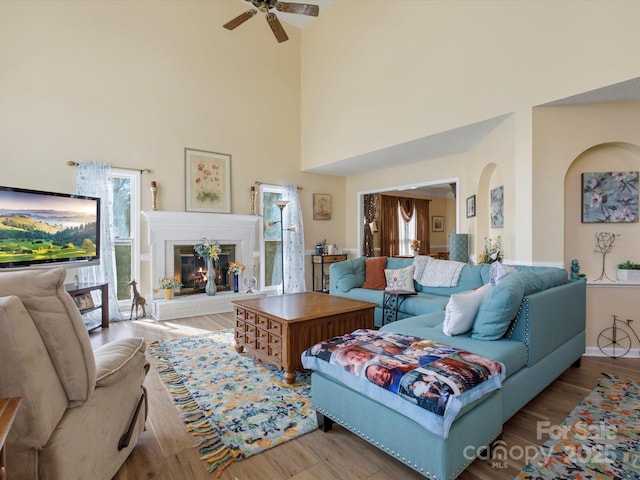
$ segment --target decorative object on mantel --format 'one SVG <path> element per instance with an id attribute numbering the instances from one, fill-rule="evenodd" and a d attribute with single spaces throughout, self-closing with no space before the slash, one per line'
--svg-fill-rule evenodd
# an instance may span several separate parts
<path id="1" fill-rule="evenodd" d="M 605 278 L 615 283 L 615 280 L 610 279 L 606 273 L 605 268 L 605 263 L 606 255 L 612 251 L 615 242 L 615 238 L 621 235 L 608 232 L 596 232 L 596 245 L 594 249 L 594 253 L 598 253 L 602 255 L 602 270 L 600 276 L 593 280 L 597 281 L 602 280 Z"/>
<path id="2" fill-rule="evenodd" d="M 233 283 L 234 293 L 239 293 L 239 277 L 241 273 L 245 271 L 246 267 L 242 263 L 238 262 L 229 262 L 229 270 L 228 268 L 229 273 L 233 275 Z"/>
<path id="3" fill-rule="evenodd" d="M 155 181 L 151 181 L 150 186 L 152 207 L 152 210 L 157 210 L 157 182 Z"/>
<path id="4" fill-rule="evenodd" d="M 623 282 L 635 282 L 640 283 L 640 264 L 636 263 L 633 263 L 629 260 L 624 262 L 617 265 L 617 280 Z"/>
<path id="5" fill-rule="evenodd" d="M 257 215 L 257 191 L 255 185 L 251 185 L 250 190 L 250 214 L 253 215 Z"/>
<path id="6" fill-rule="evenodd" d="M 171 300 L 173 297 L 174 289 L 179 288 L 184 285 L 178 281 L 177 277 L 164 277 L 159 280 L 158 285 L 158 290 L 164 290 L 164 296 L 165 300 Z M 134 284 L 134 292 L 135 290 L 135 286 Z M 132 282 L 135 284 L 135 281 Z"/>
<path id="7" fill-rule="evenodd" d="M 622 172 L 595 172 L 582 174 L 582 223 L 619 223 L 638 222 L 638 193 L 639 171 L 624 171 Z"/>
<path id="8" fill-rule="evenodd" d="M 502 261 L 503 256 L 502 251 L 502 241 L 499 235 L 495 241 L 490 238 L 486 237 L 485 238 L 484 252 L 480 253 L 478 260 L 478 263 L 490 264 L 496 261 Z"/>
<path id="9" fill-rule="evenodd" d="M 136 319 L 138 319 L 138 309 L 139 305 L 142 308 L 143 314 L 142 318 L 146 317 L 146 301 L 142 295 L 138 292 L 137 287 L 137 283 L 134 278 L 126 285 L 132 287 L 132 304 L 130 316 L 130 321 L 133 317 L 133 313 L 134 307 L 136 312 Z"/>
<path id="10" fill-rule="evenodd" d="M 216 213 L 231 213 L 231 155 L 185 148 L 186 207 L 186 211 Z"/>
<path id="11" fill-rule="evenodd" d="M 207 269 L 206 274 L 207 282 L 205 286 L 205 293 L 210 296 L 216 295 L 217 289 L 215 280 L 217 275 L 217 270 L 216 268 L 219 257 L 221 253 L 221 248 L 218 242 L 203 238 L 200 243 L 194 246 L 194 250 L 196 254 L 205 260 L 207 264 Z"/>
<path id="12" fill-rule="evenodd" d="M 257 284 L 257 280 L 255 276 L 251 275 L 247 277 L 246 276 L 243 283 L 248 289 L 246 293 L 254 293 L 253 289 L 256 288 Z"/>

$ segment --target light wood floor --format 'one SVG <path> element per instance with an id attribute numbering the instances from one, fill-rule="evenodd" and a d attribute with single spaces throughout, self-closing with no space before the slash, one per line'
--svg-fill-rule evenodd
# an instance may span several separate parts
<path id="1" fill-rule="evenodd" d="M 231 465 L 221 475 L 222 480 L 332 480 L 386 480 L 425 479 L 420 475 L 339 426 L 335 426 L 331 432 L 315 431 L 300 438 Z M 145 382 L 149 393 L 149 414 L 146 425 L 147 429 L 140 439 L 136 448 L 116 476 L 115 480 L 153 479 L 162 480 L 215 480 L 216 476 L 207 472 L 196 448 L 192 447 L 193 439 L 186 429 L 155 369 L 151 368 Z M 570 368 L 538 396 L 507 422 L 503 430 L 503 440 L 508 448 L 516 446 L 541 445 L 547 438 L 536 439 L 536 422 L 542 420 L 554 425 L 559 424 L 570 412 L 594 387 L 603 372 L 633 378 L 640 381 L 639 360 L 584 357 L 580 368 Z M 148 341 L 194 335 L 233 327 L 232 313 L 160 322 L 143 320 L 112 323 L 110 328 L 91 333 L 91 340 L 94 347 L 115 339 L 132 336 L 142 336 Z M 524 460 L 510 459 L 502 465 L 493 465 L 488 461 L 477 460 L 458 478 L 463 479 L 511 480 L 523 468 Z"/>

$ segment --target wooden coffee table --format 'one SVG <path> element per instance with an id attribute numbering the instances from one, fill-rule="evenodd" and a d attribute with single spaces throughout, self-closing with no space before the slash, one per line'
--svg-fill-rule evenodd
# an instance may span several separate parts
<path id="1" fill-rule="evenodd" d="M 246 300 L 231 301 L 235 306 L 235 316 L 236 320 L 235 333 L 236 351 L 241 352 L 246 351 L 266 363 L 272 364 L 285 371 L 284 378 L 289 385 L 295 382 L 296 369 L 302 369 L 301 354 L 308 348 L 321 341 L 362 328 L 374 329 L 374 309 L 378 304 L 315 292 L 306 292 Z"/>

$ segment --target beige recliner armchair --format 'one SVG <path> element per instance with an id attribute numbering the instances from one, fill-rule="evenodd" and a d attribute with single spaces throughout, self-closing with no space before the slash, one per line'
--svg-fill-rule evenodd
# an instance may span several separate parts
<path id="1" fill-rule="evenodd" d="M 78 309 L 64 288 L 65 271 L 61 268 L 0 272 L 0 397 L 22 397 L 22 403 L 7 442 L 7 478 L 11 480 L 49 479 L 66 480 L 109 480 L 115 475 L 134 447 L 145 423 L 147 408 L 143 383 L 148 367 L 145 355 L 145 341 L 140 338 L 128 338 L 112 342 L 94 350 Z"/>

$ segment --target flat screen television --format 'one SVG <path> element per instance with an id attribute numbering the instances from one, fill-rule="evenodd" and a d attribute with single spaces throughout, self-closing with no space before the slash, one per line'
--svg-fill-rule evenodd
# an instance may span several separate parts
<path id="1" fill-rule="evenodd" d="M 100 198 L 0 186 L 0 268 L 20 268 L 63 264 L 68 263 L 77 266 L 98 264 L 100 260 Z"/>

